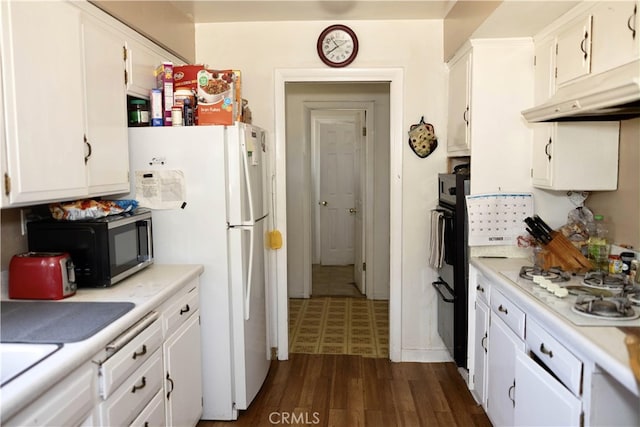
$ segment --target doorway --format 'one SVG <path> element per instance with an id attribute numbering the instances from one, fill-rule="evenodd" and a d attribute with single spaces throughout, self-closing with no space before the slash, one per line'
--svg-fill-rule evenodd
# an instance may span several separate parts
<path id="1" fill-rule="evenodd" d="M 294 138 L 287 134 L 287 85 L 295 82 L 314 83 L 343 83 L 346 91 L 359 83 L 383 83 L 388 97 L 386 113 L 388 127 L 386 132 L 381 132 L 382 144 L 376 146 L 387 154 L 386 171 L 384 182 L 385 189 L 382 193 L 386 199 L 387 227 L 387 255 L 383 257 L 387 273 L 378 276 L 386 280 L 389 303 L 389 320 L 390 324 L 389 343 L 391 360 L 400 360 L 400 346 L 401 258 L 402 226 L 401 203 L 402 181 L 402 161 L 403 75 L 402 69 L 352 69 L 344 70 L 322 69 L 296 69 L 292 70 L 276 70 L 275 81 L 276 88 L 275 105 L 276 109 L 275 162 L 275 209 L 278 213 L 275 226 L 282 232 L 284 249 L 273 253 L 276 268 L 272 270 L 272 276 L 277 284 L 273 297 L 277 311 L 274 319 L 276 338 L 271 342 L 277 342 L 279 359 L 288 360 L 288 324 L 287 312 L 289 291 L 288 283 L 297 282 L 310 271 L 295 271 L 297 278 L 289 277 L 288 265 L 298 265 L 288 257 L 312 256 L 311 230 L 302 228 L 289 230 L 288 215 L 300 221 L 311 217 L 310 204 L 305 204 L 298 200 L 287 199 L 287 183 L 300 184 L 310 189 L 309 179 L 304 172 L 304 163 L 309 161 L 305 138 Z M 296 157 L 287 153 L 287 147 L 297 147 Z M 311 264 L 298 266 L 300 270 L 311 270 Z"/>
<path id="2" fill-rule="evenodd" d="M 366 295 L 365 259 L 366 237 L 365 224 L 367 220 L 366 188 L 368 181 L 366 164 L 367 160 L 367 111 L 373 111 L 373 103 L 366 103 L 367 109 L 328 109 L 305 105 L 310 111 L 312 210 L 312 266 L 310 283 L 306 284 L 305 294 L 320 296 L 347 296 L 362 297 Z"/>

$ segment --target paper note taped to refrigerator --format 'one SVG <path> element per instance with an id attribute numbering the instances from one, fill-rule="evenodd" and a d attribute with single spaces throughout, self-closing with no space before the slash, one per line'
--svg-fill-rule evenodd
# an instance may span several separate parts
<path id="1" fill-rule="evenodd" d="M 181 208 L 186 199 L 185 180 L 183 171 L 179 170 L 172 170 L 152 171 L 135 171 L 135 184 L 136 193 L 135 197 L 140 206 L 155 209 L 174 209 Z"/>
<path id="2" fill-rule="evenodd" d="M 468 246 L 515 245 L 519 235 L 527 235 L 524 219 L 534 215 L 533 195 L 529 193 L 498 193 L 494 194 L 485 194 L 467 195 L 466 200 L 468 216 Z"/>

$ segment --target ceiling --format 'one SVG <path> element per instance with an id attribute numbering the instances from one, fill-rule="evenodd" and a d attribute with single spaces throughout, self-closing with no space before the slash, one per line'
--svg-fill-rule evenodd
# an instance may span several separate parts
<path id="1" fill-rule="evenodd" d="M 452 19 L 464 18 L 466 8 L 465 4 L 470 6 L 474 3 L 499 3 L 494 13 L 473 33 L 473 37 L 509 37 L 532 36 L 581 1 L 553 0 L 542 1 L 536 0 L 346 0 L 170 0 L 171 4 L 196 23 L 246 22 L 267 21 L 340 20 L 436 19 L 445 19 L 455 6 Z"/>
<path id="2" fill-rule="evenodd" d="M 340 19 L 345 20 L 406 19 L 443 19 L 456 2 L 456 0 L 446 0 L 442 1 L 430 0 L 311 0 L 210 0 L 204 1 L 172 0 L 173 5 L 192 18 L 195 23 L 274 21 L 324 20 Z"/>

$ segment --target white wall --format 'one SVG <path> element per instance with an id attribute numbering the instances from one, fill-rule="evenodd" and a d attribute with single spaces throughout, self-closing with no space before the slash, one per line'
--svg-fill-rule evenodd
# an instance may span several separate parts
<path id="1" fill-rule="evenodd" d="M 401 360 L 442 360 L 444 347 L 437 334 L 435 292 L 430 283 L 436 279 L 435 273 L 428 265 L 429 212 L 437 203 L 437 174 L 446 171 L 446 80 L 445 67 L 442 61 L 442 21 L 412 20 L 408 21 L 358 21 L 346 22 L 358 35 L 361 50 L 350 68 L 400 67 L 404 70 L 404 141 L 410 125 L 419 122 L 421 117 L 433 124 L 440 141 L 439 147 L 431 156 L 420 160 L 406 144 L 389 149 L 401 150 L 403 191 L 402 196 L 402 230 L 391 230 L 391 233 L 401 233 L 402 245 L 401 283 L 390 284 L 401 288 Z M 316 54 L 316 41 L 320 32 L 333 22 L 253 22 L 249 23 L 197 24 L 196 29 L 196 60 L 213 68 L 231 68 L 243 70 L 243 97 L 249 100 L 254 123 L 274 133 L 274 70 L 292 68 L 325 68 Z"/>

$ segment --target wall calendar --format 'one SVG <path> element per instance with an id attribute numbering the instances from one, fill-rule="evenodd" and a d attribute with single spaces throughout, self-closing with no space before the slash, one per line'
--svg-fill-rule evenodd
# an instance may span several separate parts
<path id="1" fill-rule="evenodd" d="M 524 219 L 534 215 L 533 197 L 531 193 L 495 193 L 490 194 L 483 194 L 467 195 L 466 200 L 468 216 L 468 246 L 516 245 L 518 235 L 527 235 Z"/>

